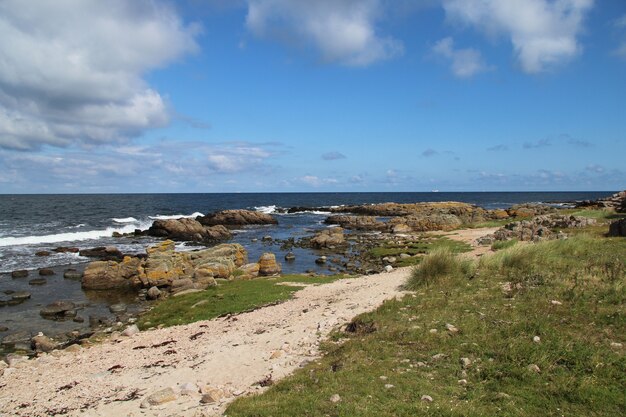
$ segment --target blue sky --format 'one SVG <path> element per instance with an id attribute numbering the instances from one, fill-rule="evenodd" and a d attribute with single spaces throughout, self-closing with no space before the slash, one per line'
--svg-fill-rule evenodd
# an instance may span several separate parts
<path id="1" fill-rule="evenodd" d="M 0 193 L 352 191 L 432 191 L 618 190 L 626 187 L 626 2 L 619 0 L 316 0 L 189 0 L 176 2 L 161 0 L 42 0 L 35 3 L 8 0 L 0 1 Z"/>

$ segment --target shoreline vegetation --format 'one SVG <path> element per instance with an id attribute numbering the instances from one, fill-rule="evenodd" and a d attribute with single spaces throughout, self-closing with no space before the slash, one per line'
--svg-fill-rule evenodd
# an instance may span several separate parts
<path id="1" fill-rule="evenodd" d="M 317 235 L 307 244 L 322 250 L 323 263 L 347 242 L 358 247 L 359 262 L 378 268 L 366 274 L 402 271 L 402 290 L 408 294 L 393 298 L 342 325 L 336 325 L 313 359 L 279 381 L 270 374 L 245 396 L 227 395 L 224 386 L 212 393 L 214 401 L 208 401 L 202 387 L 195 387 L 202 403 L 231 416 L 336 415 L 388 416 L 405 415 L 473 416 L 494 415 L 586 415 L 609 416 L 626 414 L 626 316 L 626 235 L 625 192 L 618 199 L 589 202 L 573 209 L 545 210 L 523 205 L 514 213 L 480 213 L 463 205 L 436 204 L 438 211 L 419 216 L 405 211 L 408 205 L 385 205 L 377 208 L 349 209 L 332 223 L 370 237 L 366 239 L 334 232 Z M 230 262 L 219 260 L 202 278 L 203 288 L 197 287 L 197 267 L 180 288 L 141 315 L 136 325 L 92 337 L 91 341 L 122 342 L 142 330 L 184 325 L 212 319 L 226 320 L 244 312 L 259 311 L 298 297 L 300 290 L 347 281 L 359 282 L 362 278 L 344 273 L 326 276 L 298 275 L 255 277 L 262 263 L 246 265 L 242 279 L 226 280 L 244 266 L 236 249 Z M 13 353 L 0 363 L 0 387 L 6 387 L 12 377 L 25 372 L 25 357 Z M 172 246 L 166 243 L 155 246 L 160 262 L 153 277 L 176 290 L 169 273 L 164 275 L 162 265 L 172 263 L 159 247 Z M 147 260 L 121 260 L 119 264 L 133 262 L 133 273 L 124 278 L 137 283 L 150 274 L 139 272 L 150 263 L 150 250 Z M 177 403 L 183 394 L 179 386 L 166 401 L 146 405 L 148 410 Z M 466 229 L 485 231 L 478 240 L 461 239 L 453 234 Z M 127 400 L 132 409 L 141 398 L 143 407 L 154 393 L 140 391 Z M 99 267 L 105 268 L 121 268 L 116 261 L 100 261 Z M 0 398 L 0 411 L 8 412 L 9 400 Z M 34 415 L 27 404 L 16 415 Z M 374 216 L 393 216 L 384 226 Z M 173 262 L 181 272 L 186 268 L 177 257 Z M 225 265 L 230 265 L 225 277 L 216 277 Z M 36 361 L 48 355 L 40 352 Z M 367 233 L 384 229 L 382 234 Z"/>

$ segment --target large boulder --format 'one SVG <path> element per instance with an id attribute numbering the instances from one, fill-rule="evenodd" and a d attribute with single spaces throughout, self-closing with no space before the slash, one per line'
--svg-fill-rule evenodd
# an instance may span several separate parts
<path id="1" fill-rule="evenodd" d="M 212 242 L 227 239 L 231 237 L 231 233 L 223 226 L 205 226 L 195 219 L 189 218 L 156 220 L 148 230 L 148 235 L 158 237 L 165 237 L 169 239 L 202 242 Z"/>
<path id="2" fill-rule="evenodd" d="M 621 219 L 614 221 L 610 224 L 609 229 L 608 236 L 613 237 L 626 237 L 626 219 Z"/>
<path id="3" fill-rule="evenodd" d="M 340 227 L 334 227 L 332 228 L 326 229 L 319 232 L 311 239 L 311 245 L 313 248 L 322 249 L 333 248 L 339 246 L 345 245 L 344 230 Z"/>
<path id="4" fill-rule="evenodd" d="M 282 270 L 281 264 L 277 262 L 274 253 L 264 253 L 260 258 L 258 262 L 259 266 L 258 276 L 270 276 L 280 274 Z"/>
<path id="5" fill-rule="evenodd" d="M 145 276 L 142 259 L 126 256 L 121 262 L 109 261 L 98 261 L 89 263 L 84 271 L 82 279 L 82 288 L 86 290 L 100 290 L 119 289 L 141 287 L 145 280 Z"/>
<path id="6" fill-rule="evenodd" d="M 99 247 L 88 249 L 83 249 L 79 251 L 79 255 L 86 257 L 99 258 L 100 260 L 107 261 L 107 260 L 120 261 L 125 257 L 120 250 L 113 246 L 108 246 L 106 247 Z"/>
<path id="7" fill-rule="evenodd" d="M 429 215 L 412 215 L 391 219 L 388 224 L 393 231 L 397 225 L 404 225 L 414 232 L 435 231 L 449 231 L 457 228 L 463 224 L 460 218 L 452 214 L 433 214 Z M 407 229 L 401 226 L 401 230 L 405 230 Z"/>
<path id="8" fill-rule="evenodd" d="M 222 225 L 227 226 L 261 225 L 278 224 L 277 220 L 269 214 L 248 210 L 225 210 L 195 218 L 203 225 L 208 226 Z"/>

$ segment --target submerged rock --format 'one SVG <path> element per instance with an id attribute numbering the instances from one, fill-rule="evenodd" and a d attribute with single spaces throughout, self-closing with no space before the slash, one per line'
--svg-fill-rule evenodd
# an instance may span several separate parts
<path id="1" fill-rule="evenodd" d="M 62 319 L 69 316 L 75 316 L 75 312 L 74 310 L 76 307 L 74 303 L 69 301 L 56 301 L 48 305 L 40 310 L 40 315 L 45 318 L 50 319 Z"/>
<path id="2" fill-rule="evenodd" d="M 29 273 L 29 271 L 27 270 L 15 270 L 17 271 L 12 271 L 11 276 L 13 278 L 23 278 L 28 277 Z"/>

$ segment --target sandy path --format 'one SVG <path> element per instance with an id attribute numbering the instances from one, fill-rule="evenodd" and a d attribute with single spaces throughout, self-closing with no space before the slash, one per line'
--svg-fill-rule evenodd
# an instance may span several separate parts
<path id="1" fill-rule="evenodd" d="M 319 344 L 335 328 L 350 321 L 354 316 L 377 308 L 384 301 L 404 294 L 398 287 L 405 282 L 410 269 L 404 268 L 385 273 L 306 287 L 286 302 L 235 316 L 140 333 L 128 338 L 113 340 L 76 352 L 61 351 L 17 364 L 14 368 L 5 369 L 0 379 L 0 416 L 37 416 L 60 415 L 113 416 L 200 416 L 219 415 L 234 397 L 263 390 L 256 383 L 271 374 L 274 381 L 292 373 L 295 369 L 319 356 Z M 161 405 L 140 408 L 141 403 L 148 395 L 171 386 L 176 393 L 176 399 Z M 213 404 L 200 404 L 201 394 L 196 390 L 208 388 L 221 390 L 225 397 Z M 458 238 L 468 241 L 493 231 L 488 228 L 460 234 Z"/>

